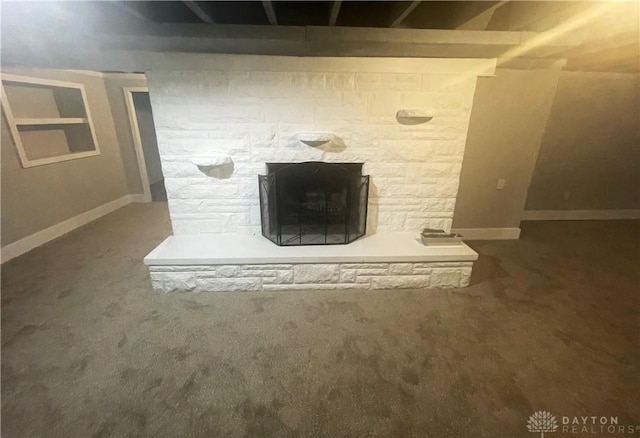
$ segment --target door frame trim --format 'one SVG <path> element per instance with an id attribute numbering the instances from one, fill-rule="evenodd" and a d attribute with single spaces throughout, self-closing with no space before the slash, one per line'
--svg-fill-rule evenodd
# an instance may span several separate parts
<path id="1" fill-rule="evenodd" d="M 145 202 L 150 202 L 152 201 L 150 184 L 144 155 L 140 133 L 133 96 L 133 92 L 149 92 L 148 87 L 123 87 L 124 97 L 130 124 L 139 171 L 141 180 L 144 198 Z"/>

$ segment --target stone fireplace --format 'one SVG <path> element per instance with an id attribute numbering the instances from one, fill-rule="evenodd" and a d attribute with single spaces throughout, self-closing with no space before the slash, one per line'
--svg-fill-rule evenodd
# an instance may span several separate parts
<path id="1" fill-rule="evenodd" d="M 450 230 L 477 76 L 494 74 L 495 59 L 296 58 L 207 54 L 216 69 L 168 71 L 152 70 L 147 73 L 174 235 L 145 258 L 157 290 L 252 290 L 309 288 L 454 287 L 467 285 L 475 253 L 469 248 L 424 247 L 416 240 L 424 227 Z"/>

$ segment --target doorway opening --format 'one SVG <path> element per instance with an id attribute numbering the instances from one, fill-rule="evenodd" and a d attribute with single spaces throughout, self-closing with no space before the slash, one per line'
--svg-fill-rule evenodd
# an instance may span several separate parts
<path id="1" fill-rule="evenodd" d="M 124 93 L 138 161 L 144 196 L 147 201 L 166 202 L 167 197 L 158 148 L 151 104 L 147 87 L 125 87 Z"/>

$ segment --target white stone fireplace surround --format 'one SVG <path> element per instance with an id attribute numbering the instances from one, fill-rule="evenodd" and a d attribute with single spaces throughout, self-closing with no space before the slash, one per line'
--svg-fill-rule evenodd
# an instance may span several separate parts
<path id="1" fill-rule="evenodd" d="M 179 66 L 185 70 L 151 70 L 147 75 L 174 235 L 145 258 L 155 289 L 163 291 L 182 290 L 248 290 L 328 288 L 456 287 L 467 286 L 475 253 L 465 245 L 457 247 L 424 247 L 416 240 L 424 227 L 451 229 L 468 126 L 477 76 L 493 75 L 496 60 L 478 59 L 312 58 L 230 55 L 208 55 L 206 71 L 197 61 L 201 55 L 194 55 L 194 64 Z M 281 248 L 261 237 L 257 174 L 265 174 L 267 162 L 303 162 L 307 161 L 364 162 L 363 174 L 370 176 L 367 236 L 346 246 L 325 246 L 313 251 L 307 247 Z M 332 133 L 336 140 L 314 148 L 299 140 L 315 135 L 322 137 Z M 232 160 L 231 170 L 223 175 L 210 172 L 207 164 L 225 163 L 228 171 Z"/>

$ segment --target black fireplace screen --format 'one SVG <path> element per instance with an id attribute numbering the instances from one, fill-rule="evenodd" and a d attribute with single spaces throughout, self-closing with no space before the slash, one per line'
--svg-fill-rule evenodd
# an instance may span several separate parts
<path id="1" fill-rule="evenodd" d="M 362 163 L 340 163 L 306 162 L 304 163 L 267 163 L 268 175 L 259 175 L 259 184 L 262 230 L 264 236 L 279 246 L 347 244 L 366 234 L 366 222 L 368 198 L 369 176 L 362 176 Z"/>

